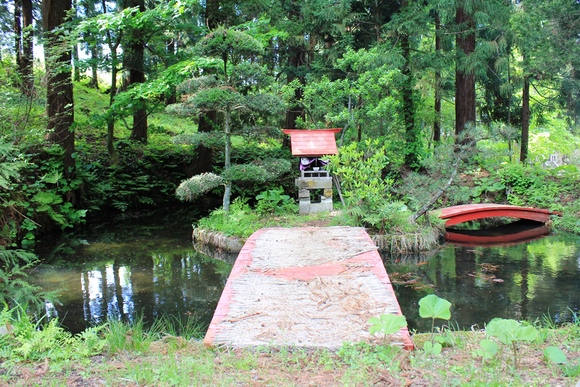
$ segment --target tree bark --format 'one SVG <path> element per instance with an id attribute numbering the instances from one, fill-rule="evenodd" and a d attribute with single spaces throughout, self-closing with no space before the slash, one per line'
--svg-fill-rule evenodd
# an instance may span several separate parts
<path id="1" fill-rule="evenodd" d="M 418 143 L 419 137 L 415 127 L 413 92 L 413 75 L 411 69 L 411 58 L 410 43 L 408 34 L 404 33 L 400 37 L 400 42 L 405 62 L 402 69 L 402 74 L 404 78 L 404 83 L 402 92 L 403 96 L 403 111 L 405 130 L 405 149 L 404 154 L 405 166 L 416 170 L 419 166 L 419 162 L 418 151 L 420 147 Z M 406 0 L 402 2 L 402 8 L 407 6 Z"/>
<path id="2" fill-rule="evenodd" d="M 530 106 L 529 101 L 530 97 L 529 88 L 529 77 L 525 75 L 524 79 L 524 83 L 522 93 L 522 124 L 521 137 L 520 158 L 520 162 L 524 162 L 527 160 L 528 156 L 529 130 L 530 118 Z"/>
<path id="3" fill-rule="evenodd" d="M 438 69 L 435 71 L 434 88 L 435 99 L 434 104 L 434 112 L 435 114 L 433 126 L 433 142 L 436 144 L 440 142 L 441 138 L 441 73 Z M 439 13 L 437 12 L 435 16 L 435 49 L 437 54 L 440 54 L 442 50 L 441 35 L 441 22 Z"/>
<path id="4" fill-rule="evenodd" d="M 26 95 L 31 95 L 34 88 L 33 65 L 33 36 L 34 36 L 32 27 L 33 19 L 33 15 L 32 0 L 16 0 L 14 4 L 14 22 L 15 44 L 16 58 L 18 71 L 21 78 L 21 92 Z"/>
<path id="5" fill-rule="evenodd" d="M 467 14 L 461 3 L 456 12 L 456 25 L 462 30 L 457 34 L 456 41 L 458 51 L 458 61 L 456 65 L 456 88 L 455 101 L 456 123 L 455 133 L 458 137 L 465 130 L 467 126 L 475 124 L 476 117 L 475 82 L 475 75 L 472 69 L 465 68 L 465 59 L 475 51 L 475 23 L 472 15 Z"/>
<path id="6" fill-rule="evenodd" d="M 113 43 L 113 38 L 109 30 L 106 33 L 108 45 L 111 57 L 111 77 L 110 96 L 109 107 L 113 105 L 116 96 L 118 67 L 119 62 L 117 54 L 117 49 L 120 44 L 120 37 Z M 107 118 L 107 148 L 111 161 L 111 165 L 117 165 L 121 162 L 114 146 L 114 140 L 115 120 L 112 118 Z M 106 0 L 102 0 L 103 13 L 107 14 L 107 7 Z"/>
<path id="7" fill-rule="evenodd" d="M 193 175 L 211 171 L 213 162 L 213 151 L 210 147 L 200 144 L 197 149 L 197 161 L 193 167 L 192 174 Z M 219 14 L 220 2 L 219 0 L 206 0 L 205 17 L 207 26 L 209 30 L 213 30 L 219 26 L 220 20 Z M 210 111 L 203 111 L 198 114 L 198 132 L 210 132 L 214 130 L 215 125 L 217 122 L 217 111 L 212 110 Z"/>
<path id="8" fill-rule="evenodd" d="M 230 168 L 231 164 L 231 112 L 226 109 L 225 116 L 225 160 L 224 171 L 226 171 Z M 223 209 L 225 212 L 229 212 L 230 206 L 232 186 L 232 182 L 227 180 L 225 188 L 223 199 Z"/>
<path id="9" fill-rule="evenodd" d="M 72 5 L 70 0 L 44 0 L 42 4 L 43 27 L 46 34 L 45 57 L 47 80 L 47 112 L 48 122 L 47 129 L 49 142 L 61 145 L 65 151 L 64 160 L 64 173 L 66 177 L 70 177 L 74 174 L 75 164 L 73 157 L 74 149 L 74 111 L 73 88 L 71 77 L 71 48 L 63 35 L 54 30 L 66 21 L 67 14 Z"/>
<path id="10" fill-rule="evenodd" d="M 143 40 L 143 32 L 139 29 L 134 29 L 129 33 L 128 40 L 125 46 L 126 53 L 125 56 L 125 69 L 129 72 L 128 81 L 129 85 L 145 82 L 144 59 L 144 53 L 145 43 Z M 133 113 L 133 124 L 130 139 L 136 141 L 147 143 L 148 128 L 146 102 L 143 99 L 136 102 L 136 108 Z M 126 8 L 133 7 L 138 7 L 141 12 L 145 12 L 145 5 L 144 0 L 128 0 L 124 3 Z"/>

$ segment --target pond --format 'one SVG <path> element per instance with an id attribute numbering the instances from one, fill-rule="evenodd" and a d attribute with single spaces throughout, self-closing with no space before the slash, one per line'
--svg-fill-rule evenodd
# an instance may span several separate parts
<path id="1" fill-rule="evenodd" d="M 69 239 L 66 244 L 45 246 L 38 253 L 44 263 L 30 273 L 30 280 L 46 291 L 60 290 L 59 303 L 46 304 L 47 314 L 59 318 L 63 325 L 72 332 L 79 332 L 89 326 L 103 322 L 110 318 L 130 321 L 140 315 L 147 324 L 164 315 L 183 320 L 193 316 L 206 327 L 210 321 L 232 266 L 232 261 L 225 262 L 197 252 L 191 245 L 191 215 L 160 216 L 156 214 L 95 225 Z M 578 316 L 580 305 L 580 237 L 563 234 L 553 234 L 543 238 L 504 247 L 468 247 L 446 244 L 430 255 L 412 256 L 383 256 L 383 260 L 393 283 L 397 297 L 411 329 L 422 332 L 430 330 L 430 322 L 420 318 L 418 311 L 418 300 L 427 294 L 434 293 L 452 302 L 452 325 L 457 328 L 481 327 L 495 317 L 535 320 L 549 316 L 555 323 L 569 321 Z"/>
<path id="2" fill-rule="evenodd" d="M 152 213 L 152 215 L 106 222 L 91 227 L 85 232 L 68 237 L 66 243 L 46 243 L 37 253 L 44 263 L 30 273 L 29 280 L 46 291 L 58 291 L 60 295 L 55 303 L 46 303 L 47 314 L 51 317 L 58 317 L 64 327 L 74 333 L 80 332 L 89 326 L 104 322 L 110 319 L 131 321 L 137 317 L 142 319 L 146 325 L 161 317 L 170 317 L 184 323 L 193 317 L 203 325 L 208 326 L 233 264 L 208 257 L 193 250 L 191 241 L 193 215 L 185 214 L 166 216 Z"/>
<path id="3" fill-rule="evenodd" d="M 383 260 L 392 282 L 404 315 L 408 318 L 409 328 L 422 332 L 430 331 L 431 322 L 420 318 L 418 301 L 425 295 L 433 293 L 452 302 L 451 321 L 453 327 L 460 329 L 483 328 L 485 323 L 496 317 L 533 321 L 549 319 L 553 323 L 571 322 L 580 317 L 580 236 L 557 233 L 542 238 L 507 246 L 466 246 L 447 244 L 430 256 L 402 257 L 383 255 Z"/>

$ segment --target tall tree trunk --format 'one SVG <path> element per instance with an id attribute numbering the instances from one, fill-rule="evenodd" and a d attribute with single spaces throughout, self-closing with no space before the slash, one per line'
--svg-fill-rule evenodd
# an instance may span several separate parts
<path id="1" fill-rule="evenodd" d="M 94 88 L 98 90 L 99 88 L 98 73 L 99 51 L 96 43 L 92 44 L 91 44 L 90 48 L 91 58 L 91 79 L 89 85 L 89 86 Z"/>
<path id="2" fill-rule="evenodd" d="M 19 74 L 21 78 L 21 92 L 26 95 L 31 95 L 34 88 L 33 65 L 33 60 L 34 56 L 33 51 L 33 15 L 32 0 L 16 0 L 14 6 L 14 22 L 15 44 L 17 66 Z"/>
<path id="3" fill-rule="evenodd" d="M 43 0 L 42 5 L 43 27 L 46 34 L 45 57 L 47 80 L 47 110 L 48 124 L 47 129 L 49 142 L 61 145 L 65 151 L 64 162 L 64 173 L 66 177 L 70 177 L 74 174 L 75 164 L 73 157 L 74 149 L 74 111 L 73 88 L 71 78 L 71 54 L 70 47 L 62 33 L 54 30 L 66 21 L 67 14 L 71 8 L 71 0 Z"/>
<path id="4" fill-rule="evenodd" d="M 520 158 L 520 162 L 526 162 L 528 155 L 529 132 L 530 116 L 530 109 L 529 100 L 530 96 L 529 89 L 529 77 L 525 75 L 524 79 L 524 83 L 522 93 L 522 126 L 521 137 Z"/>
<path id="5" fill-rule="evenodd" d="M 300 67 L 306 65 L 305 60 L 307 53 L 304 48 L 297 43 L 292 43 L 287 49 L 288 56 L 287 60 L 288 66 L 286 83 L 289 84 L 298 78 L 300 86 L 296 88 L 288 110 L 286 112 L 284 127 L 292 129 L 297 127 L 297 120 L 300 118 L 305 119 L 305 112 L 301 101 L 303 97 L 303 90 L 302 85 L 306 84 L 304 77 L 300 75 Z M 301 13 L 301 4 L 298 2 L 289 2 L 287 6 L 291 8 L 288 11 L 288 15 L 291 20 L 299 20 L 302 18 Z M 286 149 L 290 149 L 290 140 L 289 136 L 284 136 L 282 147 Z"/>
<path id="6" fill-rule="evenodd" d="M 226 109 L 225 116 L 225 160 L 224 171 L 226 171 L 230 168 L 231 160 L 231 112 Z M 223 199 L 223 209 L 225 212 L 229 212 L 230 206 L 232 186 L 232 181 L 227 181 L 225 187 Z"/>
<path id="7" fill-rule="evenodd" d="M 467 126 L 475 124 L 476 117 L 475 82 L 475 75 L 473 70 L 467 67 L 466 62 L 467 57 L 475 51 L 475 23 L 472 15 L 467 14 L 461 3 L 456 12 L 456 25 L 460 28 L 460 32 L 457 34 L 456 41 L 458 51 L 458 59 L 456 65 L 456 86 L 455 101 L 456 123 L 455 133 L 458 136 L 465 130 Z"/>
<path id="8" fill-rule="evenodd" d="M 209 30 L 212 30 L 218 27 L 222 21 L 219 14 L 220 8 L 220 0 L 206 0 L 205 3 L 206 4 L 205 11 L 205 17 L 206 25 Z"/>
<path id="9" fill-rule="evenodd" d="M 405 161 L 405 165 L 410 168 L 415 169 L 419 167 L 419 159 L 418 155 L 419 149 L 419 137 L 415 127 L 413 92 L 413 75 L 411 69 L 411 55 L 409 37 L 405 32 L 400 37 L 400 42 L 405 62 L 402 69 L 402 74 L 404 78 L 404 83 L 402 92 L 403 96 L 403 111 L 405 130 L 405 148 L 404 153 Z M 406 0 L 401 3 L 404 8 L 407 4 Z"/>
<path id="10" fill-rule="evenodd" d="M 13 26 L 14 36 L 14 50 L 16 54 L 16 63 L 17 67 L 20 72 L 22 71 L 22 49 L 23 45 L 22 38 L 22 0 L 14 0 L 14 22 Z"/>
<path id="11" fill-rule="evenodd" d="M 295 88 L 294 96 L 292 100 L 290 108 L 286 111 L 285 126 L 283 127 L 290 129 L 296 128 L 296 122 L 298 118 L 304 118 L 304 110 L 300 102 L 303 96 L 303 91 L 302 87 Z M 287 75 L 287 82 L 288 84 L 299 78 L 301 84 L 304 84 L 304 79 L 295 74 L 299 72 L 299 66 L 304 65 L 302 58 L 305 54 L 304 49 L 292 45 L 288 50 L 289 53 L 288 64 L 289 71 Z"/>
<path id="12" fill-rule="evenodd" d="M 79 65 L 79 61 L 80 61 L 78 45 L 75 43 L 72 48 L 73 71 L 73 79 L 75 82 L 79 82 L 81 78 L 81 75 Z"/>
<path id="13" fill-rule="evenodd" d="M 78 43 L 74 42 L 72 49 L 73 69 L 73 79 L 75 82 L 79 82 L 81 78 L 81 75 L 79 65 L 80 60 Z M 75 14 L 74 19 L 78 18 L 78 0 L 73 0 L 73 2 Z"/>
<path id="14" fill-rule="evenodd" d="M 125 67 L 129 73 L 128 85 L 145 82 L 144 61 L 144 50 L 145 44 L 143 40 L 143 30 L 135 29 L 130 32 L 129 40 L 125 46 L 126 53 L 125 58 Z M 147 116 L 146 103 L 143 99 L 136 102 L 137 107 L 133 114 L 133 124 L 130 139 L 142 142 L 147 144 Z M 145 12 L 145 5 L 144 0 L 127 0 L 124 7 L 138 7 L 141 12 Z"/>
<path id="15" fill-rule="evenodd" d="M 34 57 L 33 48 L 33 40 L 34 36 L 33 29 L 33 7 L 32 0 L 22 0 L 23 41 L 22 52 L 21 72 L 24 84 L 24 88 L 23 92 L 28 95 L 31 94 L 34 88 L 33 61 Z"/>
<path id="16" fill-rule="evenodd" d="M 113 105 L 116 96 L 118 68 L 119 62 L 117 54 L 117 50 L 120 43 L 120 37 L 114 42 L 110 31 L 106 31 L 107 42 L 111 57 L 111 78 L 110 95 L 109 108 Z M 111 161 L 111 165 L 117 165 L 121 162 L 114 146 L 114 138 L 115 120 L 109 117 L 107 121 L 107 148 Z M 107 7 L 106 0 L 102 0 L 103 13 L 107 14 Z"/>
<path id="17" fill-rule="evenodd" d="M 193 175 L 211 171 L 213 162 L 213 151 L 210 147 L 200 144 L 197 149 L 197 158 L 191 174 Z M 206 0 L 205 16 L 206 24 L 209 30 L 212 30 L 218 27 L 220 23 L 219 12 L 220 4 L 220 0 Z M 213 131 L 217 122 L 217 113 L 214 109 L 209 111 L 203 111 L 198 114 L 198 132 L 209 132 Z"/>
<path id="18" fill-rule="evenodd" d="M 441 73 L 438 68 L 435 72 L 434 87 L 435 100 L 434 103 L 434 112 L 435 114 L 433 126 L 433 142 L 436 144 L 440 142 L 441 138 L 441 96 L 442 92 L 441 87 Z M 441 54 L 442 50 L 441 35 L 441 22 L 439 13 L 437 12 L 435 16 L 435 46 L 436 54 Z"/>

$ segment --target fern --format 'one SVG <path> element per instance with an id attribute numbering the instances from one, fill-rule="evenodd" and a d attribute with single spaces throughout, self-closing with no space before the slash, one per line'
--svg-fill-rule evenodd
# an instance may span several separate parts
<path id="1" fill-rule="evenodd" d="M 11 180 L 17 180 L 20 176 L 19 170 L 26 164 L 24 162 L 17 159 L 13 156 L 16 150 L 12 145 L 0 142 L 0 188 L 9 189 Z"/>
<path id="2" fill-rule="evenodd" d="M 7 250 L 0 248 L 0 303 L 10 306 L 21 305 L 29 305 L 34 308 L 43 304 L 44 298 L 48 294 L 40 292 L 40 288 L 31 284 L 26 281 L 27 275 L 25 271 L 34 265 L 38 262 L 37 257 L 32 253 L 22 250 Z"/>

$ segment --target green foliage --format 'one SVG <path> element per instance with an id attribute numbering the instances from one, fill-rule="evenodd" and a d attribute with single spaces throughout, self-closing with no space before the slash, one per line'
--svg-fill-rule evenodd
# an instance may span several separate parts
<path id="1" fill-rule="evenodd" d="M 45 359 L 57 362 L 83 360 L 100 353 L 105 346 L 105 342 L 100 335 L 102 328 L 91 328 L 78 335 L 74 336 L 61 327 L 57 319 L 51 320 L 44 324 L 40 321 L 35 323 L 20 305 L 12 309 L 5 307 L 0 316 L 0 327 L 9 327 L 8 334 L 0 334 L 0 358 L 6 363 L 12 364 L 24 361 L 40 361 Z"/>
<path id="2" fill-rule="evenodd" d="M 284 194 L 284 191 L 282 187 L 278 187 L 278 188 L 265 191 L 256 196 L 257 201 L 256 210 L 258 214 L 262 216 L 269 215 L 278 215 L 295 212 L 297 211 L 297 206 L 293 199 L 288 195 Z"/>
<path id="3" fill-rule="evenodd" d="M 356 368 L 363 367 L 367 367 L 379 364 L 384 365 L 388 365 L 398 367 L 399 363 L 395 361 L 397 355 L 401 353 L 401 349 L 395 346 L 387 345 L 372 346 L 365 342 L 361 342 L 357 343 L 344 343 L 335 354 L 345 363 Z"/>
<path id="4" fill-rule="evenodd" d="M 382 334 L 386 345 L 386 339 L 387 335 L 393 334 L 398 332 L 402 328 L 407 327 L 407 322 L 405 316 L 401 315 L 383 314 L 377 317 L 373 317 L 368 320 L 368 323 L 371 324 L 369 331 L 371 335 L 378 333 Z"/>
<path id="5" fill-rule="evenodd" d="M 182 200 L 192 201 L 202 195 L 223 184 L 224 182 L 222 177 L 212 173 L 202 173 L 204 174 L 197 175 L 183 181 L 178 187 L 175 194 Z"/>
<path id="6" fill-rule="evenodd" d="M 512 346 L 513 354 L 513 364 L 516 369 L 518 365 L 517 356 L 517 343 L 524 341 L 534 341 L 538 336 L 538 330 L 532 326 L 526 326 L 516 320 L 508 319 L 495 318 L 488 323 L 486 327 L 486 335 L 497 338 L 504 345 Z"/>
<path id="7" fill-rule="evenodd" d="M 560 348 L 552 346 L 551 346 L 544 348 L 544 355 L 547 360 L 553 363 L 558 364 L 563 364 L 567 363 L 568 360 L 566 355 L 565 354 Z"/>
<path id="8" fill-rule="evenodd" d="M 18 150 L 13 146 L 6 143 L 0 142 L 0 187 L 6 190 L 10 189 L 11 181 L 17 180 L 20 176 L 20 170 L 24 167 L 25 163 L 18 155 Z"/>
<path id="9" fill-rule="evenodd" d="M 439 342 L 433 343 L 432 341 L 428 341 L 424 343 L 423 350 L 426 355 L 437 355 L 441 354 L 442 350 L 442 346 Z"/>
<path id="10" fill-rule="evenodd" d="M 508 203 L 515 205 L 526 205 L 551 208 L 559 194 L 560 188 L 554 179 L 551 178 L 549 172 L 541 167 L 537 166 L 518 163 L 506 164 L 497 172 L 506 188 Z"/>
<path id="11" fill-rule="evenodd" d="M 27 270 L 38 263 L 38 259 L 33 253 L 22 250 L 6 250 L 0 246 L 0 304 L 14 308 L 18 305 L 28 305 L 35 311 L 43 306 L 45 298 L 54 296 L 41 292 L 40 288 L 32 285 L 26 281 L 27 276 Z"/>
<path id="12" fill-rule="evenodd" d="M 255 39 L 248 34 L 233 30 L 229 30 L 222 27 L 216 29 L 204 37 L 197 45 L 196 49 L 200 56 L 208 56 L 221 58 L 225 55 L 230 55 L 230 59 L 233 64 L 238 64 L 244 58 L 250 58 L 259 55 L 263 52 L 263 47 L 260 42 Z"/>
<path id="13" fill-rule="evenodd" d="M 37 231 L 40 226 L 49 230 L 54 225 L 62 229 L 69 228 L 84 221 L 86 210 L 75 208 L 68 198 L 83 185 L 83 180 L 77 176 L 67 180 L 63 176 L 63 152 L 61 147 L 55 146 L 43 149 L 39 154 L 27 154 L 28 161 L 24 162 L 22 155 L 16 156 L 14 148 L 4 146 L 0 146 L 0 151 L 7 151 L 0 155 L 0 160 L 6 168 L 6 172 L 2 176 L 10 179 L 3 182 L 9 187 L 0 191 L 0 208 L 2 212 L 0 219 L 0 237 L 5 240 L 0 241 L 0 245 L 17 246 L 17 241 L 21 241 L 21 246 L 27 248 L 34 245 Z"/>
<path id="14" fill-rule="evenodd" d="M 437 296 L 433 294 L 431 294 L 422 298 L 419 302 L 420 310 L 419 308 L 419 313 L 422 318 L 441 319 L 445 320 L 449 320 L 451 316 L 450 310 L 451 304 L 450 302 Z"/>
<path id="15" fill-rule="evenodd" d="M 503 344 L 510 345 L 515 342 L 522 341 L 532 341 L 536 339 L 538 335 L 537 329 L 532 326 L 526 326 L 516 320 L 496 318 L 490 321 L 486 327 L 486 334 L 490 336 L 495 337 Z"/>
<path id="16" fill-rule="evenodd" d="M 110 353 L 135 352 L 142 352 L 148 349 L 150 345 L 157 337 L 154 333 L 154 330 L 147 331 L 142 318 L 139 317 L 130 323 L 116 320 L 109 320 L 106 326 L 106 350 Z"/>
<path id="17" fill-rule="evenodd" d="M 185 320 L 172 316 L 164 316 L 157 320 L 151 330 L 157 331 L 161 335 L 168 335 L 176 337 L 178 336 L 184 340 L 188 340 L 192 339 L 197 340 L 202 340 L 207 329 L 194 315 L 188 315 Z"/>
<path id="18" fill-rule="evenodd" d="M 195 148 L 202 145 L 208 148 L 217 149 L 221 149 L 225 146 L 225 142 L 223 133 L 217 132 L 197 132 L 199 133 L 185 134 L 180 134 L 172 137 L 171 141 L 175 144 L 185 145 L 189 145 Z"/>
<path id="19" fill-rule="evenodd" d="M 573 232 L 580 235 L 580 216 L 577 214 L 580 214 L 580 200 L 575 200 L 562 208 L 563 212 L 562 217 L 555 217 L 554 222 L 555 227 L 561 230 Z"/>
<path id="20" fill-rule="evenodd" d="M 352 143 L 339 149 L 339 154 L 330 157 L 329 170 L 339 178 L 343 195 L 345 199 L 346 211 L 358 224 L 371 228 L 380 233 L 400 225 L 401 215 L 407 209 L 401 203 L 391 204 L 392 198 L 391 194 L 393 179 L 383 177 L 389 161 L 386 152 L 386 147 L 378 140 L 368 140 L 361 144 Z"/>
<path id="21" fill-rule="evenodd" d="M 450 310 L 451 304 L 450 302 L 433 294 L 430 294 L 419 300 L 419 313 L 422 318 L 432 318 L 431 333 L 431 341 L 425 343 L 424 349 L 427 354 L 432 354 L 437 355 L 441 353 L 442 347 L 442 343 L 434 341 L 434 329 L 435 319 L 440 319 L 449 320 L 451 316 Z"/>
<path id="22" fill-rule="evenodd" d="M 264 160 L 257 160 L 250 164 L 235 164 L 223 172 L 221 176 L 225 181 L 240 182 L 248 182 L 265 183 L 277 180 L 279 176 L 289 172 L 291 168 L 291 164 L 288 160 L 282 159 L 266 159 Z"/>
<path id="23" fill-rule="evenodd" d="M 233 200 L 229 213 L 220 208 L 213 211 L 206 217 L 199 220 L 197 224 L 199 228 L 220 232 L 226 235 L 247 238 L 260 227 L 258 222 L 259 216 L 251 208 L 245 198 L 239 197 Z"/>
<path id="24" fill-rule="evenodd" d="M 480 340 L 479 346 L 480 348 L 475 351 L 476 355 L 482 357 L 483 360 L 489 360 L 495 357 L 499 349 L 498 344 L 494 341 L 486 339 Z"/>

